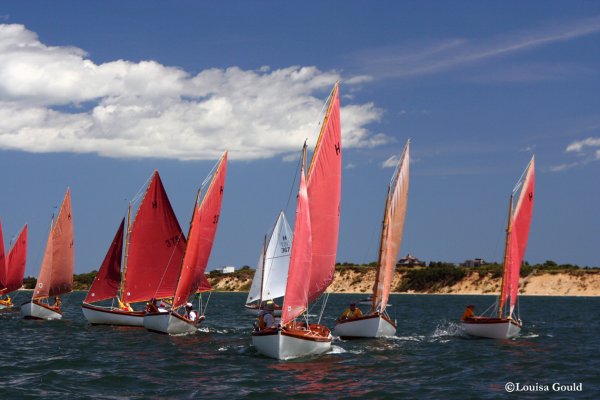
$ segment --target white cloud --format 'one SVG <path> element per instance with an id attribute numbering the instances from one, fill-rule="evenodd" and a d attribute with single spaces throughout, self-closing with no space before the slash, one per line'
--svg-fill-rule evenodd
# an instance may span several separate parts
<path id="1" fill-rule="evenodd" d="M 340 92 L 348 91 L 351 85 L 369 81 L 369 76 L 359 76 L 343 79 L 336 71 L 321 71 L 314 67 L 293 66 L 276 70 L 264 66 L 257 70 L 243 70 L 237 67 L 204 70 L 194 76 L 179 68 L 166 66 L 153 61 L 131 62 L 122 59 L 97 65 L 87 57 L 85 51 L 71 47 L 47 46 L 39 40 L 36 34 L 21 25 L 0 25 L 0 148 L 33 152 L 60 152 L 93 153 L 109 157 L 155 157 L 185 160 L 217 158 L 223 150 L 228 149 L 233 159 L 256 159 L 287 155 L 299 149 L 306 137 L 313 146 L 319 131 L 325 97 L 336 80 L 342 80 Z M 346 104 L 342 101 L 342 125 L 345 148 L 370 147 L 386 143 L 389 139 L 386 135 L 370 133 L 365 126 L 380 119 L 382 111 L 373 104 Z"/>
<path id="2" fill-rule="evenodd" d="M 588 138 L 580 141 L 576 141 L 568 145 L 566 149 L 566 152 L 575 152 L 580 153 L 584 151 L 587 147 L 600 147 L 600 137 L 598 138 L 590 137 Z"/>
<path id="3" fill-rule="evenodd" d="M 380 165 L 384 168 L 396 168 L 400 159 L 397 155 L 393 155 L 386 160 Z"/>
<path id="4" fill-rule="evenodd" d="M 417 44 L 413 46 L 388 46 L 372 49 L 356 54 L 357 63 L 371 75 L 379 77 L 403 78 L 434 74 L 488 60 L 503 57 L 556 43 L 568 41 L 595 34 L 600 33 L 600 15 L 558 24 L 547 24 L 502 34 L 495 37 L 485 39 L 452 38 L 439 40 L 435 42 Z M 553 79 L 557 76 L 562 77 L 566 73 L 578 73 L 578 69 L 568 66 L 554 66 L 552 72 L 544 75 L 534 74 L 529 70 L 516 70 L 511 74 L 504 73 L 496 78 L 502 81 L 515 81 L 549 79 Z"/>

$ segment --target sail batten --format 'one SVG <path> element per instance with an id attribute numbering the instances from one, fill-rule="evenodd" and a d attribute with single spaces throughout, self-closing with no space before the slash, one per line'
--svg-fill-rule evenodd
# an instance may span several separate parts
<path id="1" fill-rule="evenodd" d="M 204 275 L 215 237 L 220 215 L 225 183 L 227 162 L 227 152 L 225 152 L 220 160 L 207 190 L 200 204 L 196 201 L 184 257 L 182 261 L 179 279 L 174 294 L 173 308 L 177 308 L 187 303 L 189 295 L 198 291 L 210 290 L 211 286 Z"/>

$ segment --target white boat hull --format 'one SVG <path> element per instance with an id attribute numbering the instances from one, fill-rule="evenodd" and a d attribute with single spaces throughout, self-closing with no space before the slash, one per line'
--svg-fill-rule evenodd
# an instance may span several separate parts
<path id="1" fill-rule="evenodd" d="M 369 338 L 390 337 L 395 335 L 396 331 L 396 325 L 390 320 L 380 315 L 376 314 L 336 323 L 334 330 L 334 333 L 341 338 Z"/>
<path id="2" fill-rule="evenodd" d="M 109 325 L 128 326 L 143 327 L 144 316 L 145 312 L 135 311 L 134 312 L 113 308 L 104 308 L 84 303 L 82 306 L 82 311 L 86 319 L 93 325 Z"/>
<path id="3" fill-rule="evenodd" d="M 522 325 L 512 319 L 488 318 L 479 317 L 464 321 L 461 321 L 462 326 L 466 333 L 473 336 L 496 339 L 506 339 L 516 337 L 520 332 Z"/>
<path id="4" fill-rule="evenodd" d="M 251 315 L 258 316 L 260 312 L 261 311 L 257 308 L 246 305 L 245 308 L 246 312 L 250 314 Z M 275 310 L 274 311 L 274 316 L 277 317 L 281 317 L 282 312 L 281 309 L 277 309 Z"/>
<path id="5" fill-rule="evenodd" d="M 53 309 L 49 306 L 35 301 L 29 301 L 22 304 L 20 311 L 23 318 L 27 319 L 50 320 L 58 319 L 62 319 L 62 314 L 60 311 Z"/>
<path id="6" fill-rule="evenodd" d="M 311 336 L 310 335 L 304 336 L 291 334 L 287 334 L 285 330 L 278 330 L 272 329 L 268 333 L 260 332 L 253 333 L 252 338 L 253 344 L 259 353 L 268 357 L 280 360 L 286 360 L 303 357 L 322 354 L 328 352 L 331 348 L 332 336 L 327 328 L 327 335 Z"/>
<path id="7" fill-rule="evenodd" d="M 197 331 L 199 323 L 205 318 L 201 316 L 198 320 L 193 322 L 173 312 L 162 312 L 160 313 L 152 313 L 146 314 L 143 320 L 143 325 L 147 330 L 158 333 L 169 334 L 179 334 L 194 333 Z"/>

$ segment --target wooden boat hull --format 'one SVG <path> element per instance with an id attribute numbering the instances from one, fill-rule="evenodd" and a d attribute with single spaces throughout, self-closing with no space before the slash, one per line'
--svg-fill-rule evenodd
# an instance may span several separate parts
<path id="1" fill-rule="evenodd" d="M 322 325 L 310 324 L 310 330 L 292 329 L 268 329 L 258 332 L 252 332 L 252 340 L 253 344 L 259 353 L 268 357 L 280 360 L 286 360 L 303 357 L 322 354 L 328 352 L 331 348 L 332 336 L 328 328 Z"/>
<path id="2" fill-rule="evenodd" d="M 473 336 L 496 339 L 507 339 L 517 336 L 520 332 L 522 324 L 510 318 L 498 318 L 476 317 L 461 321 L 462 326 L 466 333 Z"/>
<path id="3" fill-rule="evenodd" d="M 258 316 L 260 312 L 260 310 L 255 306 L 253 306 L 245 305 L 245 311 L 251 315 Z M 274 311 L 274 316 L 277 317 L 281 317 L 282 311 L 281 309 L 277 309 L 275 310 Z"/>
<path id="4" fill-rule="evenodd" d="M 142 311 L 129 311 L 113 308 L 105 308 L 85 303 L 82 306 L 82 311 L 86 319 L 93 325 L 109 325 L 128 326 L 143 327 L 144 315 L 146 314 Z"/>
<path id="5" fill-rule="evenodd" d="M 378 314 L 374 314 L 340 322 L 337 322 L 334 329 L 334 333 L 343 339 L 360 338 L 369 338 L 390 337 L 395 335 L 397 327 L 389 318 Z"/>
<path id="6" fill-rule="evenodd" d="M 51 320 L 58 319 L 62 319 L 62 313 L 59 311 L 45 304 L 33 300 L 22 304 L 20 309 L 21 315 L 24 319 Z"/>
<path id="7" fill-rule="evenodd" d="M 201 321 L 205 319 L 202 315 L 197 321 L 191 321 L 181 316 L 175 312 L 160 312 L 158 313 L 149 313 L 144 316 L 143 325 L 146 329 L 153 332 L 172 335 L 177 334 L 195 333 L 196 332 Z"/>

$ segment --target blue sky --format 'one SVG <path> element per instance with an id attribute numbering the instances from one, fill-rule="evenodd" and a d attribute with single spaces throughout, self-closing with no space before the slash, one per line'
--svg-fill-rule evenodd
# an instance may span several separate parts
<path id="1" fill-rule="evenodd" d="M 394 169 L 387 167 L 411 137 L 411 183 L 402 254 L 411 253 L 423 259 L 459 262 L 476 257 L 500 261 L 509 194 L 533 152 L 537 161 L 536 201 L 526 261 L 554 261 L 600 267 L 600 4 L 592 1 L 466 2 L 303 2 L 301 6 L 279 2 L 83 2 L 73 1 L 39 2 L 4 1 L 0 6 L 0 171 L 3 193 L 0 197 L 0 213 L 7 242 L 27 221 L 30 233 L 27 275 L 38 273 L 51 215 L 69 185 L 72 190 L 76 240 L 76 272 L 85 272 L 98 267 L 130 200 L 155 169 L 159 170 L 182 227 L 186 228 L 197 188 L 223 150 L 230 150 L 226 192 L 219 229 L 209 266 L 256 264 L 264 236 L 283 207 L 293 222 L 294 201 L 288 202 L 300 149 L 305 138 L 314 146 L 325 98 L 336 80 L 340 80 L 344 158 L 342 210 L 338 261 L 365 262 L 375 260 L 386 187 Z"/>

